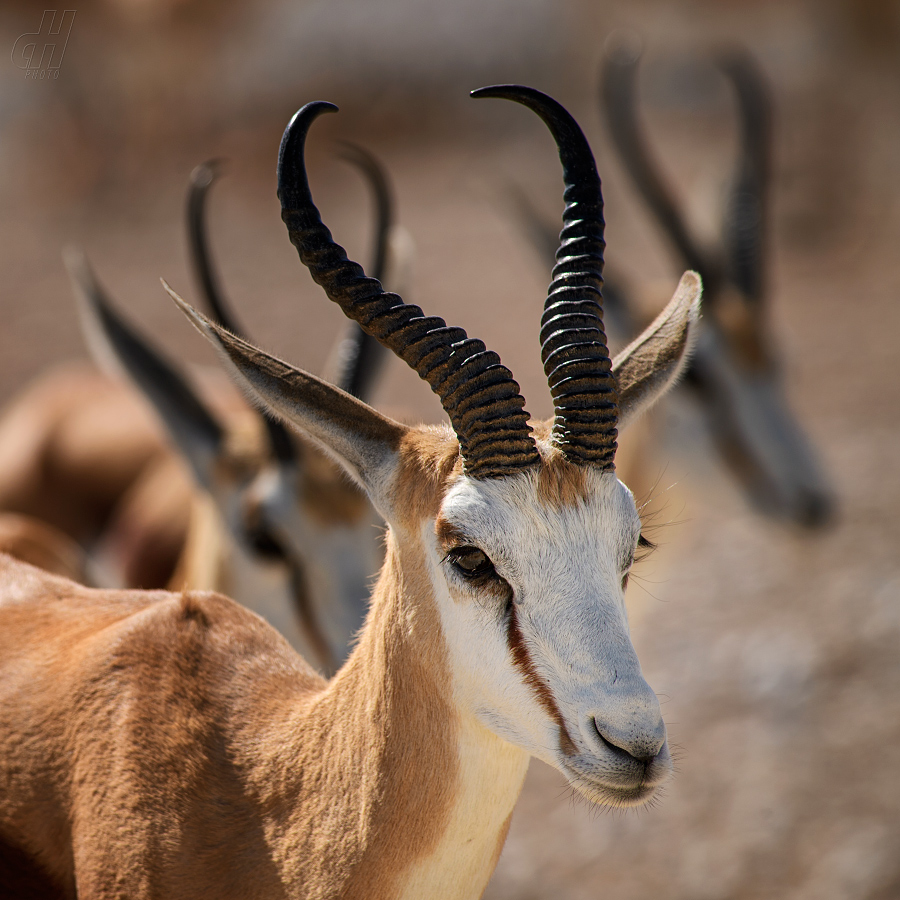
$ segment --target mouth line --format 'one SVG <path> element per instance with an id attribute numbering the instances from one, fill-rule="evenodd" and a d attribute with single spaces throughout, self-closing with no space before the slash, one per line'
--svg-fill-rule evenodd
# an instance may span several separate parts
<path id="1" fill-rule="evenodd" d="M 592 772 L 586 773 L 568 762 L 563 761 L 561 766 L 563 773 L 572 787 L 588 800 L 596 804 L 620 808 L 639 806 L 650 801 L 668 778 L 668 769 L 649 778 L 646 769 L 639 781 L 629 786 L 613 783 Z M 653 770 L 660 768 L 653 766 Z"/>

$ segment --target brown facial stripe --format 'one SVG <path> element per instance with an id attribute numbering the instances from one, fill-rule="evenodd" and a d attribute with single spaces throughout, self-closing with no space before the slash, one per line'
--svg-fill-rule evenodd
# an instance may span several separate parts
<path id="1" fill-rule="evenodd" d="M 511 607 L 507 632 L 507 643 L 515 664 L 526 682 L 533 690 L 540 704 L 556 723 L 559 730 L 559 744 L 561 752 L 567 756 L 576 754 L 577 749 L 568 732 L 564 721 L 550 689 L 535 670 L 519 626 L 515 603 Z"/>

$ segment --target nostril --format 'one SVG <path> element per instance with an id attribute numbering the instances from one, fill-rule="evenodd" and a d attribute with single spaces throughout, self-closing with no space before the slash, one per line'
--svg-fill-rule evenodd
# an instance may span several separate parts
<path id="1" fill-rule="evenodd" d="M 592 721 L 595 731 L 601 742 L 609 751 L 618 756 L 637 761 L 645 765 L 651 762 L 658 755 L 658 751 L 648 752 L 647 747 L 638 745 L 624 746 L 604 734 L 595 717 Z"/>

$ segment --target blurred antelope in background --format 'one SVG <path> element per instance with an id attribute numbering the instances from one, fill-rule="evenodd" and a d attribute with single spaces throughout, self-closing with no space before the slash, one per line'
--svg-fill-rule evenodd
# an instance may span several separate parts
<path id="1" fill-rule="evenodd" d="M 36 518 L 10 513 L 0 513 L 0 552 L 56 575 L 60 575 L 72 580 L 83 583 L 86 579 L 86 559 L 82 548 L 73 540 L 59 530 Z"/>
<path id="2" fill-rule="evenodd" d="M 222 591 L 263 615 L 309 660 L 331 675 L 346 657 L 352 638 L 364 620 L 370 580 L 377 571 L 382 553 L 380 524 L 364 495 L 331 461 L 264 412 L 258 412 L 239 402 L 224 420 L 179 371 L 115 311 L 84 259 L 69 260 L 88 343 L 97 361 L 106 369 L 125 373 L 154 408 L 171 442 L 188 463 L 197 488 L 191 490 L 189 520 L 171 587 Z M 242 333 L 225 301 L 211 259 L 205 224 L 205 199 L 217 173 L 214 164 L 204 164 L 193 172 L 188 202 L 189 237 L 197 281 L 214 318 L 237 335 Z M 393 224 L 392 194 L 382 169 L 370 154 L 354 147 L 343 152 L 366 176 L 375 193 L 377 222 L 374 272 L 383 278 L 388 264 L 403 271 L 408 258 L 404 232 Z M 356 395 L 370 393 L 383 357 L 383 349 L 356 326 L 339 347 L 338 385 Z M 143 522 L 147 503 L 142 495 L 120 512 L 116 523 L 120 534 L 145 537 L 130 540 L 129 557 L 140 559 L 147 541 L 159 543 L 157 530 Z"/>
<path id="3" fill-rule="evenodd" d="M 739 153 L 725 211 L 721 246 L 716 250 L 702 246 L 693 236 L 647 144 L 637 113 L 636 82 L 640 53 L 635 39 L 611 39 L 603 59 L 601 83 L 602 110 L 620 160 L 677 254 L 679 266 L 699 272 L 704 286 L 704 316 L 699 329 L 698 342 L 680 387 L 694 397 L 721 458 L 753 506 L 765 514 L 811 529 L 824 525 L 833 513 L 833 496 L 809 440 L 787 402 L 777 350 L 766 320 L 766 231 L 771 173 L 772 103 L 762 74 L 750 55 L 733 47 L 714 58 L 735 93 L 740 130 Z M 611 332 L 627 340 L 640 329 L 642 317 L 621 282 L 609 280 L 605 294 Z M 554 252 L 557 235 L 522 192 L 515 192 L 516 208 L 534 243 L 546 257 Z M 630 460 L 636 482 L 648 481 L 644 459 Z"/>
<path id="4" fill-rule="evenodd" d="M 566 185 L 562 243 L 542 318 L 541 353 L 556 412 L 552 421 L 530 423 L 512 373 L 481 342 L 387 293 L 334 243 L 311 198 L 302 155 L 309 126 L 331 103 L 309 103 L 290 121 L 279 154 L 279 194 L 286 226 L 303 262 L 331 299 L 430 383 L 453 427 L 402 426 L 330 384 L 274 358 L 210 321 L 171 294 L 215 346 L 237 380 L 279 417 L 325 448 L 365 490 L 388 524 L 385 559 L 364 632 L 344 668 L 327 684 L 298 658 L 277 632 L 239 605 L 216 594 L 92 591 L 4 559 L 0 564 L 0 863 L 0 877 L 34 896 L 124 896 L 480 897 L 496 863 L 531 755 L 547 761 L 590 801 L 626 807 L 651 799 L 671 772 L 665 725 L 630 640 L 622 593 L 642 534 L 632 494 L 615 476 L 616 433 L 665 391 L 684 366 L 699 305 L 700 279 L 687 272 L 667 309 L 613 362 L 608 355 L 600 308 L 603 258 L 602 194 L 590 147 L 576 123 L 559 104 L 533 89 L 503 85 L 474 93 L 521 102 L 541 117 L 557 142 Z"/>
<path id="5" fill-rule="evenodd" d="M 704 316 L 695 351 L 685 375 L 684 386 L 697 398 L 723 461 L 741 484 L 748 499 L 760 510 L 810 529 L 826 524 L 833 512 L 833 496 L 810 443 L 787 403 L 777 351 L 766 321 L 766 236 L 772 148 L 772 102 L 761 70 L 750 55 L 734 46 L 713 56 L 715 62 L 732 87 L 736 99 L 740 131 L 739 154 L 724 216 L 721 248 L 717 251 L 705 248 L 693 237 L 658 166 L 654 162 L 637 117 L 636 82 L 640 51 L 633 42 L 612 42 L 603 59 L 601 90 L 606 121 L 623 165 L 678 255 L 680 264 L 700 273 L 704 286 Z"/>
<path id="6" fill-rule="evenodd" d="M 314 664 L 331 673 L 346 656 L 350 639 L 362 623 L 369 580 L 377 571 L 382 555 L 380 525 L 363 494 L 321 453 L 248 406 L 241 394 L 211 370 L 192 370 L 199 383 L 195 388 L 114 312 L 84 261 L 72 260 L 72 272 L 94 348 L 107 363 L 121 356 L 114 368 L 129 371 L 156 412 L 152 414 L 130 385 L 79 365 L 67 365 L 41 378 L 10 405 L 0 421 L 0 508 L 41 520 L 34 528 L 57 529 L 89 552 L 78 553 L 78 565 L 55 571 L 101 583 L 138 587 L 187 587 L 222 590 L 258 606 Z M 388 280 L 406 278 L 411 251 L 405 230 L 394 224 L 391 190 L 380 164 L 360 148 L 346 147 L 342 154 L 361 169 L 374 193 L 376 210 L 374 273 Z M 204 164 L 192 174 L 188 213 L 191 259 L 208 306 L 233 326 L 212 265 L 205 229 L 204 201 L 216 169 Z M 362 397 L 371 393 L 383 356 L 382 347 L 356 329 L 339 344 L 337 372 L 340 386 Z M 31 537 L 4 546 L 31 546 Z"/>

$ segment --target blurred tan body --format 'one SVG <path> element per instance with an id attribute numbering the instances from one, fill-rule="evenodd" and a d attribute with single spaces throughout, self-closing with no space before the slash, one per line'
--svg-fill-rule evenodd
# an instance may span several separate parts
<path id="1" fill-rule="evenodd" d="M 85 581 L 86 575 L 84 554 L 76 543 L 57 529 L 37 519 L 12 513 L 0 513 L 0 553 L 5 553 L 19 560 L 42 569 L 51 574 L 62 576 L 81 583 Z"/>
<path id="2" fill-rule="evenodd" d="M 52 370 L 31 384 L 9 404 L 0 419 L 0 509 L 40 518 L 86 546 L 96 541 L 124 496 L 144 473 L 172 454 L 150 412 L 135 400 L 133 393 L 84 363 L 69 363 Z"/>
<path id="3" fill-rule="evenodd" d="M 313 663 L 333 672 L 346 650 L 346 637 L 320 633 L 322 610 L 313 608 L 321 589 L 315 572 L 305 571 L 307 586 L 292 590 L 291 576 L 280 561 L 263 559 L 231 534 L 213 498 L 197 486 L 182 457 L 171 448 L 152 408 L 130 384 L 105 376 L 86 364 L 72 363 L 46 374 L 14 400 L 0 421 L 0 509 L 40 519 L 81 545 L 92 559 L 91 576 L 101 584 L 131 588 L 222 591 L 265 616 Z M 215 467 L 223 507 L 236 506 L 226 497 L 240 493 L 241 501 L 232 511 L 233 527 L 254 518 L 254 490 L 246 488 L 271 464 L 261 417 L 220 371 L 198 368 L 191 372 L 202 397 L 227 430 Z M 357 564 L 367 566 L 364 577 L 377 571 L 378 536 L 368 501 L 329 460 L 308 446 L 303 449 L 303 464 L 284 503 L 302 509 L 302 520 L 318 524 L 324 542 L 323 565 L 332 535 L 345 534 L 350 549 L 362 542 L 353 536 L 360 531 L 371 557 Z M 75 578 L 75 570 L 60 571 Z M 349 635 L 358 625 L 347 625 Z"/>
<path id="4" fill-rule="evenodd" d="M 197 571 L 198 565 L 182 558 L 189 541 L 189 531 L 195 503 L 195 489 L 182 461 L 169 445 L 154 413 L 130 385 L 102 374 L 89 364 L 77 362 L 56 367 L 29 386 L 8 406 L 0 421 L 0 509 L 40 519 L 97 555 L 103 576 L 126 587 L 163 588 L 178 571 Z M 211 405 L 245 428 L 251 414 L 237 391 L 222 377 L 206 375 L 204 392 Z"/>

